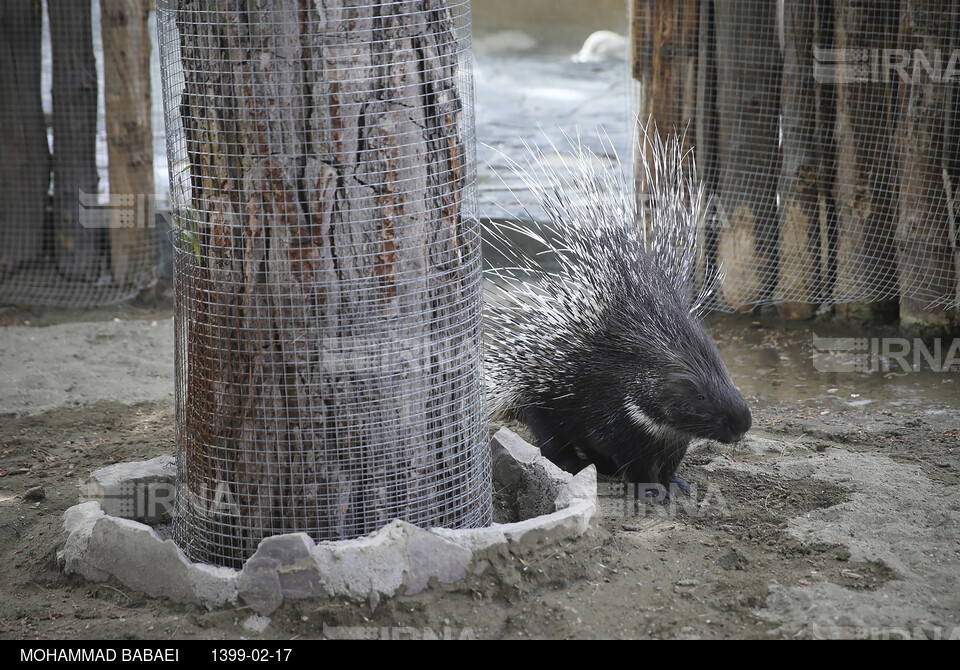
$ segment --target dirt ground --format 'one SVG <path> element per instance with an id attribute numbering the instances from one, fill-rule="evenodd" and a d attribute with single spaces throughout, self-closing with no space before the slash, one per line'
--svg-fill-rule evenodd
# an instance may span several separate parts
<path id="1" fill-rule="evenodd" d="M 739 445 L 697 444 L 678 473 L 693 485 L 693 494 L 659 506 L 639 503 L 612 481 L 599 484 L 604 516 L 595 533 L 579 540 L 522 554 L 503 552 L 485 574 L 457 585 L 381 602 L 373 612 L 368 604 L 311 600 L 286 604 L 266 622 L 244 606 L 213 611 L 148 597 L 114 581 L 98 584 L 59 572 L 56 561 L 63 511 L 78 501 L 78 482 L 92 470 L 115 462 L 150 458 L 174 450 L 173 378 L 169 290 L 152 302 L 88 311 L 0 308 L 0 593 L 0 638 L 17 639 L 411 638 L 681 638 L 960 637 L 960 372 L 828 376 L 811 368 L 811 333 L 828 328 L 822 322 L 787 326 L 772 318 L 721 319 L 711 324 L 733 375 L 754 410 L 754 430 Z"/>

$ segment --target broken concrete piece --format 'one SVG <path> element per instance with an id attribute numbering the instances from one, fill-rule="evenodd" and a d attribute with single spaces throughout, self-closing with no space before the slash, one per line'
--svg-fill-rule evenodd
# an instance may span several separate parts
<path id="1" fill-rule="evenodd" d="M 177 602 L 199 603 L 199 599 L 192 586 L 189 576 L 191 564 L 182 551 L 172 540 L 162 540 L 150 526 L 131 520 L 105 515 L 94 526 L 85 558 L 87 562 L 115 576 L 126 585 L 154 597 L 168 597 Z"/>
<path id="2" fill-rule="evenodd" d="M 527 519 L 553 513 L 556 509 L 554 502 L 560 491 L 571 479 L 572 475 L 560 469 L 542 455 L 538 449 L 525 441 L 516 434 L 504 427 L 494 435 L 491 443 L 492 455 L 493 478 L 502 488 L 506 496 L 514 501 L 516 506 L 513 512 L 519 519 Z"/>
<path id="3" fill-rule="evenodd" d="M 87 560 L 87 550 L 92 534 L 93 528 L 97 521 L 105 516 L 99 504 L 95 502 L 86 502 L 68 508 L 64 514 L 63 526 L 67 536 L 63 548 L 57 552 L 58 565 L 64 572 L 80 574 L 87 579 L 96 582 L 105 581 L 110 578 L 110 573 L 101 568 L 94 565 Z"/>
<path id="4" fill-rule="evenodd" d="M 402 524 L 409 538 L 406 554 L 406 567 L 404 576 L 405 594 L 412 595 L 420 592 L 427 588 L 431 579 L 435 578 L 439 583 L 451 584 L 461 580 L 466 576 L 468 567 L 474 557 L 472 551 L 433 533 L 403 522 L 394 522 Z"/>
<path id="5" fill-rule="evenodd" d="M 151 525 L 171 523 L 176 490 L 176 480 L 177 474 L 175 460 L 172 455 L 164 455 L 147 461 L 140 462 L 120 463 L 94 471 L 81 485 L 81 501 L 94 501 L 99 503 L 105 514 L 134 520 Z"/>
<path id="6" fill-rule="evenodd" d="M 261 614 L 269 615 L 286 599 L 298 599 L 329 596 L 329 592 L 323 584 L 318 565 L 312 553 L 315 543 L 306 533 L 294 533 L 264 538 L 253 556 L 246 561 L 240 573 L 238 586 L 240 598 Z"/>

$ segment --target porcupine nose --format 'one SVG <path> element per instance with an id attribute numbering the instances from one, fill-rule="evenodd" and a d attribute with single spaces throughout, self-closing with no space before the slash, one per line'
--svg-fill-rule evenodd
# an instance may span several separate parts
<path id="1" fill-rule="evenodd" d="M 736 409 L 730 412 L 726 418 L 725 423 L 731 438 L 728 442 L 740 442 L 752 426 L 752 416 L 750 411 L 745 402 L 741 397 L 739 405 Z"/>
<path id="2" fill-rule="evenodd" d="M 752 415 L 744 399 L 736 390 L 731 388 L 729 393 L 724 396 L 722 406 L 723 410 L 718 417 L 714 434 L 709 437 L 728 444 L 739 442 L 752 426 Z"/>

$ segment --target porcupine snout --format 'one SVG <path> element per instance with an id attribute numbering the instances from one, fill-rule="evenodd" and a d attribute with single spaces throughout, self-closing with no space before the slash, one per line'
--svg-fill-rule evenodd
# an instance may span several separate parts
<path id="1" fill-rule="evenodd" d="M 736 390 L 732 388 L 732 393 L 728 394 L 719 404 L 723 409 L 714 434 L 704 436 L 725 443 L 732 443 L 740 441 L 752 426 L 752 415 L 743 398 Z"/>
<path id="2" fill-rule="evenodd" d="M 712 340 L 699 325 L 689 321 L 689 338 L 678 337 L 677 342 L 687 342 L 682 348 L 687 353 L 683 360 L 665 373 L 663 399 L 668 412 L 667 423 L 693 437 L 708 438 L 724 443 L 738 442 L 752 426 L 752 415 L 744 399 L 733 383 L 718 351 Z"/>
<path id="3" fill-rule="evenodd" d="M 714 425 L 712 430 L 707 431 L 698 437 L 705 437 L 729 444 L 740 441 L 753 424 L 753 420 L 746 402 L 736 389 L 731 388 L 729 392 L 725 393 L 715 403 Z"/>

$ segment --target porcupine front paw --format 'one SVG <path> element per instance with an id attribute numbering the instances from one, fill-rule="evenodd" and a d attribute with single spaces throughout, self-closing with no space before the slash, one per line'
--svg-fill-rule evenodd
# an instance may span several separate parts
<path id="1" fill-rule="evenodd" d="M 689 483 L 678 477 L 672 476 L 667 479 L 667 484 L 668 496 L 670 490 L 675 487 L 685 494 L 690 494 L 691 490 Z"/>

